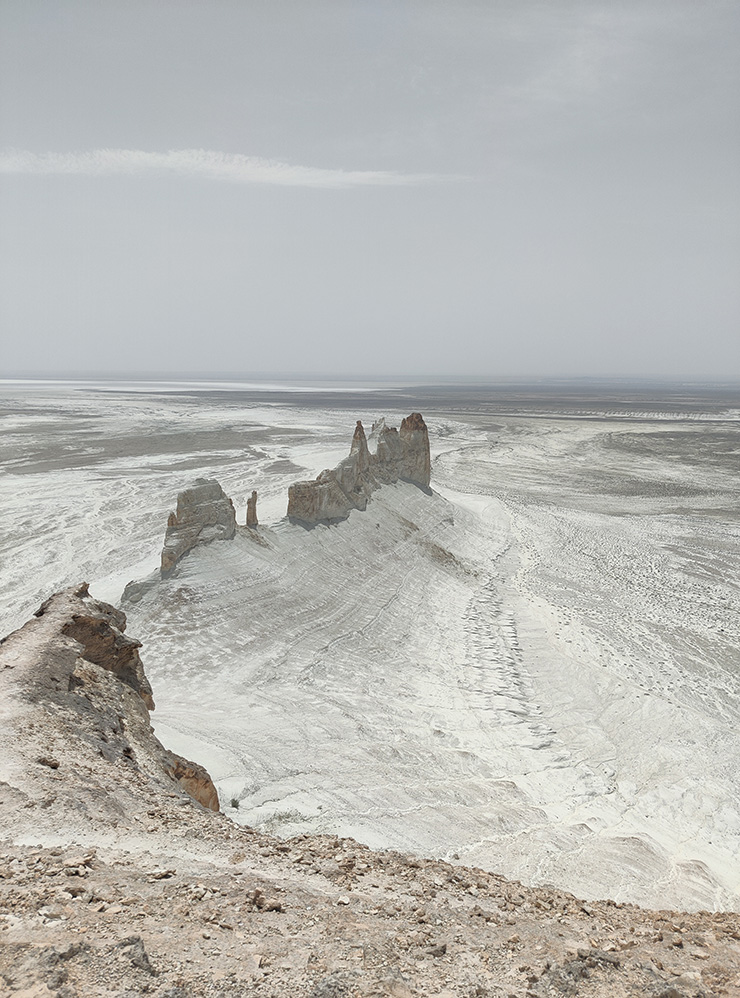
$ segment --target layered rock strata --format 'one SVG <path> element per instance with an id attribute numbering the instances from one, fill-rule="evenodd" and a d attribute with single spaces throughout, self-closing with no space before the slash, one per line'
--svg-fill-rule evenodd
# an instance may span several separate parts
<path id="1" fill-rule="evenodd" d="M 233 538 L 236 531 L 236 516 L 233 503 L 216 480 L 197 479 L 194 486 L 179 493 L 176 512 L 170 512 L 161 558 L 161 571 L 164 576 L 168 575 L 180 559 L 197 545 Z"/>
<path id="2" fill-rule="evenodd" d="M 430 480 L 431 464 L 428 431 L 421 414 L 413 413 L 402 421 L 400 431 L 386 425 L 383 419 L 374 424 L 369 445 L 361 422 L 357 421 L 349 455 L 333 469 L 323 471 L 315 480 L 298 482 L 290 486 L 287 515 L 291 521 L 311 526 L 321 522 L 334 522 L 346 518 L 353 509 L 365 510 L 369 495 L 382 484 L 405 480 L 428 490 Z"/>
<path id="3" fill-rule="evenodd" d="M 43 603 L 32 620 L 0 641 L 0 674 L 12 681 L 12 689 L 3 690 L 8 703 L 17 695 L 34 717 L 14 738 L 14 751 L 23 756 L 24 740 L 39 728 L 39 718 L 45 718 L 47 750 L 36 758 L 30 749 L 25 763 L 59 769 L 60 747 L 80 743 L 87 751 L 111 764 L 111 775 L 122 765 L 172 789 L 174 785 L 209 810 L 219 810 L 218 794 L 204 768 L 165 749 L 153 733 L 148 712 L 154 709 L 153 695 L 138 653 L 141 643 L 125 635 L 126 614 L 91 597 L 86 583 L 59 592 Z"/>

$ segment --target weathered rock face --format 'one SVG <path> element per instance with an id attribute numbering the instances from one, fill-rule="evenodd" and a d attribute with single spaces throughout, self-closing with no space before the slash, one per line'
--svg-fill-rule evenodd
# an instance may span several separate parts
<path id="1" fill-rule="evenodd" d="M 55 594 L 40 607 L 32 620 L 0 642 L 0 673 L 12 677 L 12 686 L 3 695 L 20 695 L 30 709 L 40 709 L 43 716 L 53 717 L 53 735 L 59 744 L 73 745 L 78 743 L 111 766 L 111 776 L 120 764 L 171 788 L 174 784 L 209 810 L 218 810 L 218 796 L 205 769 L 165 749 L 152 732 L 148 711 L 155 709 L 151 690 L 138 653 L 141 643 L 125 635 L 126 614 L 105 603 L 92 599 L 85 583 Z M 60 763 L 52 755 L 30 760 L 56 769 Z M 16 742 L 15 750 L 23 757 L 22 740 Z M 32 722 L 29 733 L 39 727 Z"/>
<path id="2" fill-rule="evenodd" d="M 246 524 L 247 527 L 252 528 L 258 526 L 257 509 L 257 491 L 252 491 L 251 496 L 247 501 Z"/>
<path id="3" fill-rule="evenodd" d="M 167 773 L 187 794 L 209 810 L 218 811 L 219 807 L 218 793 L 207 771 L 199 764 L 188 760 L 165 749 L 164 762 L 164 768 Z"/>
<path id="4" fill-rule="evenodd" d="M 420 413 L 413 413 L 402 420 L 399 436 L 404 456 L 403 459 L 400 477 L 408 480 L 423 487 L 429 487 L 431 472 L 430 446 L 427 427 Z"/>
<path id="5" fill-rule="evenodd" d="M 149 710 L 155 710 L 151 687 L 145 675 L 138 651 L 141 646 L 140 642 L 122 633 L 126 625 L 126 617 L 122 612 L 105 604 L 98 604 L 97 607 L 106 607 L 105 611 L 98 609 L 92 614 L 73 614 L 70 620 L 63 625 L 62 632 L 76 640 L 83 646 L 85 660 L 100 666 L 115 674 L 121 681 L 137 692 Z M 43 606 L 36 614 L 40 615 L 45 611 Z"/>
<path id="6" fill-rule="evenodd" d="M 330 522 L 345 518 L 353 506 L 337 481 L 332 471 L 326 470 L 315 481 L 294 483 L 289 487 L 288 508 L 289 518 L 309 525 L 324 521 Z"/>
<path id="7" fill-rule="evenodd" d="M 401 431 L 386 426 L 383 419 L 373 425 L 372 439 L 375 444 L 375 452 L 371 452 L 361 421 L 357 422 L 349 455 L 332 470 L 325 470 L 313 481 L 297 482 L 289 487 L 288 516 L 292 521 L 309 526 L 322 522 L 331 522 L 343 519 L 354 509 L 364 510 L 371 493 L 382 484 L 403 480 L 412 482 L 424 488 L 429 486 L 431 467 L 428 430 L 420 413 L 413 413 L 402 421 Z"/>
<path id="8" fill-rule="evenodd" d="M 386 426 L 385 420 L 382 418 L 373 424 L 371 435 L 371 441 L 375 443 L 376 473 L 382 482 L 393 482 L 402 477 L 404 455 L 398 429 Z"/>
<path id="9" fill-rule="evenodd" d="M 163 575 L 169 574 L 180 559 L 196 546 L 214 541 L 233 538 L 236 531 L 236 517 L 233 503 L 216 480 L 197 479 L 194 486 L 179 493 L 176 512 L 170 514 L 161 557 L 161 571 Z"/>
<path id="10" fill-rule="evenodd" d="M 359 419 L 356 424 L 350 451 L 350 457 L 355 458 L 358 475 L 366 474 L 369 471 L 371 463 L 371 457 L 362 423 Z"/>

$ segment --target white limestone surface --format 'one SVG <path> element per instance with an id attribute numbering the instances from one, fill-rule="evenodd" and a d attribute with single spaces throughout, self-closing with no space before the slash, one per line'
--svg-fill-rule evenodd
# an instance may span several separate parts
<path id="1" fill-rule="evenodd" d="M 355 418 L 375 414 L 126 395 L 115 401 L 84 393 L 41 397 L 6 413 L 2 476 L 4 519 L 0 536 L 4 631 L 18 625 L 52 589 L 86 576 L 97 598 L 113 598 L 127 578 L 140 578 L 156 567 L 166 516 L 178 491 L 198 475 L 218 477 L 240 512 L 252 487 L 261 494 L 260 531 L 196 550 L 126 612 L 156 696 L 155 727 L 164 744 L 207 765 L 230 816 L 287 835 L 307 830 L 346 833 L 368 843 L 454 858 L 533 883 L 556 883 L 584 897 L 606 896 L 661 907 L 737 908 L 740 898 L 740 537 L 737 421 L 643 413 L 634 419 L 497 415 L 424 410 L 433 446 L 432 497 L 404 483 L 384 488 L 344 523 L 307 530 L 283 521 L 287 483 L 333 465 L 347 451 Z"/>

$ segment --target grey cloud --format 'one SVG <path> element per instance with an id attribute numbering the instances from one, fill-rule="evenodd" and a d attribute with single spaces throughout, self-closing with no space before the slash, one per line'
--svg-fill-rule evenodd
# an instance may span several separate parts
<path id="1" fill-rule="evenodd" d="M 267 184 L 285 186 L 329 188 L 342 188 L 362 186 L 394 186 L 413 185 L 449 179 L 463 179 L 430 174 L 406 174 L 388 171 L 326 169 L 290 164 L 262 158 L 202 149 L 185 149 L 160 152 L 126 149 L 96 149 L 85 152 L 37 154 L 29 151 L 15 150 L 0 153 L 0 173 L 37 175 L 50 174 L 93 176 L 174 174 L 244 184 Z"/>

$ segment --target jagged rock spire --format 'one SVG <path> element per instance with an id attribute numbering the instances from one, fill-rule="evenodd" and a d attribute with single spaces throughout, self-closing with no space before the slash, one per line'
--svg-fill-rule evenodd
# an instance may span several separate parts
<path id="1" fill-rule="evenodd" d="M 250 528 L 254 528 L 258 526 L 257 509 L 257 491 L 252 491 L 251 496 L 247 501 L 246 526 Z"/>
<path id="2" fill-rule="evenodd" d="M 314 482 L 295 482 L 289 489 L 288 515 L 291 520 L 308 525 L 345 518 L 352 509 L 364 509 L 370 494 L 383 483 L 392 483 L 400 479 L 412 482 L 424 488 L 429 486 L 431 468 L 428 430 L 420 413 L 412 413 L 402 421 L 400 434 L 397 429 L 386 426 L 383 419 L 373 424 L 373 433 L 376 438 L 375 454 L 370 451 L 361 421 L 357 421 L 349 454 L 336 468 L 322 472 Z"/>

